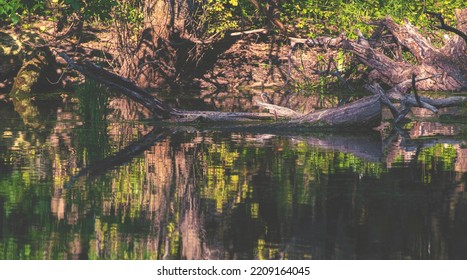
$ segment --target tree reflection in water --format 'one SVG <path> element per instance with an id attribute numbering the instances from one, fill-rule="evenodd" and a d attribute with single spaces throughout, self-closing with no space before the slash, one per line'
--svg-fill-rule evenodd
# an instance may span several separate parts
<path id="1" fill-rule="evenodd" d="M 461 125 L 449 125 L 416 123 L 409 132 L 410 139 L 397 135 L 385 143 L 376 132 L 365 135 L 326 134 L 275 135 L 240 132 L 204 131 L 202 127 L 193 128 L 154 126 L 144 122 L 130 121 L 136 109 L 122 100 L 109 104 L 105 99 L 89 108 L 58 108 L 52 117 L 57 121 L 43 123 L 44 129 L 36 130 L 26 127 L 10 108 L 1 111 L 3 121 L 0 127 L 0 205 L 1 224 L 0 239 L 0 259 L 332 259 L 445 259 L 466 258 L 466 204 L 464 192 L 467 167 L 465 163 L 465 139 L 457 135 L 466 129 Z M 105 108 L 110 108 L 118 120 L 99 118 Z"/>

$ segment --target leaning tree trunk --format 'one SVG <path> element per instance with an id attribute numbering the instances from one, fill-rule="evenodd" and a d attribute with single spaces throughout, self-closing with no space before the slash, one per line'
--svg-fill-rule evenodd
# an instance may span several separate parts
<path id="1" fill-rule="evenodd" d="M 370 75 L 370 79 L 376 81 L 380 81 L 392 87 L 396 86 L 403 83 L 408 86 L 400 87 L 400 91 L 406 91 L 411 85 L 405 82 L 410 80 L 412 75 L 422 78 L 431 77 L 417 83 L 417 89 L 422 90 L 459 91 L 467 88 L 467 62 L 466 43 L 464 39 L 452 32 L 444 47 L 440 48 L 436 48 L 425 38 L 419 34 L 414 26 L 407 22 L 403 25 L 398 25 L 389 17 L 386 18 L 380 21 L 381 27 L 389 31 L 395 39 L 397 44 L 407 49 L 415 58 L 418 63 L 415 64 L 390 58 L 381 51 L 375 47 L 375 42 L 367 40 L 360 36 L 359 41 L 344 40 L 343 43 L 344 48 L 348 49 L 357 56 L 360 61 L 372 69 Z M 467 30 L 467 8 L 462 10 L 456 10 L 456 14 L 458 22 L 457 29 L 465 34 Z"/>
<path id="2" fill-rule="evenodd" d="M 154 88 L 164 86 L 175 88 L 186 85 L 192 85 L 194 78 L 202 78 L 206 72 L 212 68 L 219 55 L 225 52 L 244 32 L 226 32 L 223 36 L 207 39 L 200 39 L 197 34 L 203 31 L 196 30 L 199 14 L 202 10 L 199 5 L 203 5 L 203 1 L 183 0 L 145 0 L 145 18 L 144 29 L 140 36 L 139 41 L 135 49 L 122 55 L 124 57 L 120 74 L 135 82 L 139 86 L 145 88 Z M 259 29 L 253 32 L 263 32 L 264 29 Z M 122 46 L 126 43 L 122 40 L 121 49 L 126 49 Z"/>
<path id="3" fill-rule="evenodd" d="M 144 27 L 135 50 L 125 54 L 120 73 L 124 76 L 134 81 L 141 87 L 154 87 L 174 83 L 179 75 L 179 64 L 183 57 L 181 49 L 185 47 L 184 42 L 181 38 L 185 31 L 185 20 L 189 18 L 189 4 L 190 0 L 185 1 L 163 0 L 144 0 Z M 127 42 L 120 42 L 124 44 Z"/>

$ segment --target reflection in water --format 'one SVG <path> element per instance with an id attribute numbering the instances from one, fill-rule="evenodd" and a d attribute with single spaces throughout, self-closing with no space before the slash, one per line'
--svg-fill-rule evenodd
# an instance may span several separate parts
<path id="1" fill-rule="evenodd" d="M 388 259 L 443 259 L 466 258 L 467 202 L 464 194 L 466 165 L 465 141 L 460 138 L 433 138 L 429 131 L 444 135 L 459 134 L 464 129 L 460 126 L 416 123 L 410 133 L 412 140 L 397 136 L 385 144 L 379 135 L 309 135 L 283 136 L 248 133 L 206 132 L 180 127 L 174 128 L 154 127 L 141 122 L 117 121 L 113 119 L 131 119 L 135 109 L 125 101 L 98 99 L 93 105 L 82 96 L 78 108 L 58 108 L 55 114 L 56 121 L 44 123 L 44 128 L 39 131 L 26 127 L 10 108 L 1 111 L 0 138 L 0 259 Z M 112 108 L 112 119 L 102 118 L 108 108 Z"/>

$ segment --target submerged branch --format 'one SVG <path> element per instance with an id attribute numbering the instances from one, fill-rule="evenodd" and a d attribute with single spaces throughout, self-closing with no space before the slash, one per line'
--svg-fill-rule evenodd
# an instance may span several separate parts
<path id="1" fill-rule="evenodd" d="M 412 107 L 418 107 L 427 109 L 435 113 L 438 113 L 438 109 L 446 107 L 458 106 L 467 101 L 467 97 L 463 96 L 452 96 L 447 98 L 437 99 L 432 99 L 427 97 L 419 96 L 415 90 L 413 95 L 409 94 L 401 94 L 398 90 L 393 88 L 386 93 L 376 82 L 375 84 L 365 86 L 365 88 L 374 94 L 380 96 L 381 102 L 389 108 L 395 120 L 396 124 L 400 122 L 411 110 Z M 397 109 L 389 99 L 400 103 L 401 105 L 400 109 Z M 415 84 L 415 79 L 411 79 L 412 83 Z"/>

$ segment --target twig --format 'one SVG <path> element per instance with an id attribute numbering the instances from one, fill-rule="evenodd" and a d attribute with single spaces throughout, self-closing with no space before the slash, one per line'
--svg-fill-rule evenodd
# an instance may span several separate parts
<path id="1" fill-rule="evenodd" d="M 51 80 L 46 76 L 45 77 L 50 84 L 55 85 L 59 83 L 62 79 L 65 73 L 65 72 L 64 70 L 56 82 L 49 81 Z M 68 67 L 67 68 L 68 70 Z"/>
<path id="2" fill-rule="evenodd" d="M 441 13 L 438 13 L 427 11 L 424 12 L 434 17 L 439 20 L 440 24 L 437 28 L 442 29 L 447 31 L 452 32 L 456 34 L 462 38 L 467 44 L 467 34 L 455 28 L 445 24 L 444 18 L 443 17 Z"/>
<path id="3" fill-rule="evenodd" d="M 257 29 L 245 31 L 236 32 L 230 33 L 230 36 L 233 37 L 245 35 L 252 34 L 258 34 L 256 33 L 267 34 L 268 32 L 268 30 L 263 28 L 259 29 Z"/>
<path id="4" fill-rule="evenodd" d="M 409 105 L 406 98 L 405 100 L 401 101 L 401 106 L 402 110 L 399 111 L 399 115 L 394 121 L 396 125 L 405 118 L 407 114 L 411 111 L 412 106 L 410 103 Z"/>

